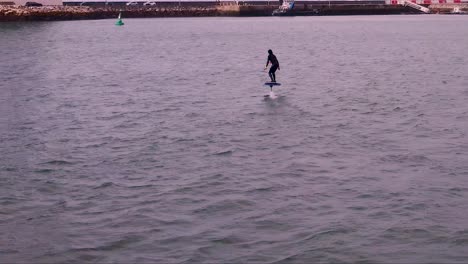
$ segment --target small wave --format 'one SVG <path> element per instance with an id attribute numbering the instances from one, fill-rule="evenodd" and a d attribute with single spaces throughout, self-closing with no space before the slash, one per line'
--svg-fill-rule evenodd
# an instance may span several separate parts
<path id="1" fill-rule="evenodd" d="M 13 197 L 1 197 L 0 200 L 0 205 L 6 206 L 15 204 L 22 201 L 20 200 L 22 199 L 18 199 Z M 2 214 L 7 214 L 4 212 L 2 212 Z"/>
<path id="2" fill-rule="evenodd" d="M 229 235 L 222 238 L 216 239 L 211 240 L 211 242 L 218 244 L 223 244 L 228 245 L 241 243 L 245 240 L 243 240 L 237 236 L 233 235 Z"/>
<path id="3" fill-rule="evenodd" d="M 347 208 L 352 210 L 355 211 L 363 211 L 367 209 L 367 207 L 363 206 L 350 206 L 352 207 L 347 207 Z"/>
<path id="4" fill-rule="evenodd" d="M 194 139 L 192 138 L 178 138 L 173 142 L 181 142 L 194 141 Z"/>
<path id="5" fill-rule="evenodd" d="M 156 186 L 152 184 L 147 184 L 145 185 L 139 185 L 131 186 L 127 186 L 127 188 L 132 189 L 138 189 L 151 188 Z"/>
<path id="6" fill-rule="evenodd" d="M 109 187 L 114 185 L 114 183 L 112 182 L 106 182 L 102 183 L 102 184 L 98 186 L 93 188 L 94 189 L 99 189 Z"/>
<path id="7" fill-rule="evenodd" d="M 0 249 L 0 254 L 13 254 L 20 253 L 20 251 L 12 249 Z"/>
<path id="8" fill-rule="evenodd" d="M 108 142 L 104 142 L 100 143 L 92 144 L 84 146 L 82 147 L 84 148 L 98 148 L 108 144 Z M 104 141 L 109 139 L 102 139 Z"/>
<path id="9" fill-rule="evenodd" d="M 317 232 L 312 234 L 302 233 L 296 235 L 294 236 L 300 238 L 295 242 L 305 243 L 303 242 L 314 240 L 320 240 L 330 236 L 334 236 L 339 235 L 348 234 L 354 231 L 355 230 L 343 228 L 337 228 L 335 229 L 329 229 Z"/>
<path id="10" fill-rule="evenodd" d="M 453 242 L 452 240 L 452 243 L 458 246 L 468 246 L 468 236 L 467 238 L 457 239 L 456 238 Z"/>
<path id="11" fill-rule="evenodd" d="M 184 116 L 191 118 L 199 117 L 201 115 L 198 113 L 190 112 L 192 113 L 188 113 Z"/>
<path id="12" fill-rule="evenodd" d="M 357 197 L 357 198 L 364 199 L 373 198 L 374 196 L 370 194 L 362 194 L 358 196 Z"/>
<path id="13" fill-rule="evenodd" d="M 403 207 L 403 209 L 410 211 L 426 210 L 429 207 L 426 204 L 422 203 L 415 203 L 417 204 L 413 204 Z"/>
<path id="14" fill-rule="evenodd" d="M 455 237 L 452 239 L 451 243 L 457 245 L 457 246 L 464 245 L 468 245 L 468 230 L 462 230 L 464 231 L 459 231 L 455 233 Z"/>
<path id="15" fill-rule="evenodd" d="M 94 247 L 75 248 L 74 251 L 82 252 L 83 251 L 111 251 L 120 249 L 127 248 L 129 244 L 135 243 L 145 239 L 141 236 L 131 235 L 133 236 L 128 236 L 118 240 L 106 243 L 106 244 Z"/>
<path id="16" fill-rule="evenodd" d="M 114 125 L 114 129 L 130 128 L 137 127 L 141 124 L 140 123 L 134 122 L 124 122 L 124 123 L 116 125 L 115 127 Z"/>
<path id="17" fill-rule="evenodd" d="M 56 170 L 50 169 L 38 169 L 33 172 L 37 173 L 46 174 L 54 172 Z"/>
<path id="18" fill-rule="evenodd" d="M 213 155 L 220 156 L 228 156 L 232 155 L 233 151 L 231 150 L 224 150 L 217 152 L 213 153 Z"/>
<path id="19" fill-rule="evenodd" d="M 249 192 L 255 193 L 260 192 L 269 192 L 274 191 L 279 189 L 278 187 L 270 186 L 268 187 L 260 187 L 250 190 L 246 191 Z"/>
<path id="20" fill-rule="evenodd" d="M 424 163 L 432 161 L 430 159 L 423 155 L 414 155 L 400 154 L 398 155 L 388 155 L 381 158 L 382 161 L 387 162 L 397 162 L 395 163 L 411 162 Z"/>
<path id="21" fill-rule="evenodd" d="M 96 117 L 97 120 L 104 120 L 104 121 L 116 119 L 120 118 L 125 117 L 125 113 L 116 113 L 116 114 L 108 116 L 106 116 Z"/>
<path id="22" fill-rule="evenodd" d="M 206 205 L 194 210 L 193 213 L 198 214 L 233 214 L 239 211 L 243 211 L 248 207 L 252 207 L 255 203 L 251 201 L 247 200 L 241 200 L 237 199 L 239 200 L 225 200 L 213 203 Z"/>
<path id="23" fill-rule="evenodd" d="M 432 236 L 431 232 L 425 229 L 417 228 L 409 228 L 393 227 L 395 228 L 390 228 L 384 231 L 383 236 L 384 237 L 388 239 L 404 240 L 411 239 L 426 239 Z"/>
<path id="24" fill-rule="evenodd" d="M 18 171 L 18 169 L 16 168 L 10 167 L 6 167 L 2 169 L 5 171 L 11 172 Z"/>
<path id="25" fill-rule="evenodd" d="M 61 160 L 52 160 L 47 162 L 41 163 L 39 164 L 41 165 L 70 165 L 74 163 L 72 163 L 67 161 Z"/>
<path id="26" fill-rule="evenodd" d="M 448 190 L 455 193 L 462 192 L 467 192 L 468 190 L 468 188 L 458 187 L 453 187 L 455 188 L 451 188 Z"/>
<path id="27" fill-rule="evenodd" d="M 48 93 L 46 94 L 41 94 L 37 95 L 37 97 L 42 98 L 46 98 L 50 96 L 51 94 L 52 93 Z"/>
<path id="28" fill-rule="evenodd" d="M 60 108 L 75 108 L 79 105 L 75 103 L 64 103 L 59 106 L 57 107 Z"/>

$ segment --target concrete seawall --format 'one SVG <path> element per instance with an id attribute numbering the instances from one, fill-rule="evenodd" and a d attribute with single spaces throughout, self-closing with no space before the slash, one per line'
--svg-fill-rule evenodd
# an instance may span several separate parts
<path id="1" fill-rule="evenodd" d="M 399 5 L 361 5 L 357 4 L 341 5 L 315 4 L 296 4 L 293 10 L 286 15 L 293 16 L 329 15 L 367 15 L 390 14 L 416 13 L 415 11 L 409 8 Z M 266 6 L 257 5 L 255 6 L 242 5 L 238 6 L 226 6 L 218 8 L 218 12 L 225 15 L 242 16 L 270 16 L 277 7 L 264 5 Z"/>
<path id="2" fill-rule="evenodd" d="M 460 3 L 456 4 L 432 4 L 428 7 L 431 9 L 432 13 L 438 13 L 442 14 L 451 13 L 456 9 L 457 9 L 462 12 L 467 12 L 468 14 L 468 3 Z"/>

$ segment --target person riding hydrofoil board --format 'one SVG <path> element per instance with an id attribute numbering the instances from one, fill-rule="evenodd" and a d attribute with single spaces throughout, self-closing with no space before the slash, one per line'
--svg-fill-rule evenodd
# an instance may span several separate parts
<path id="1" fill-rule="evenodd" d="M 277 69 L 280 70 L 280 67 L 279 62 L 277 58 L 273 53 L 271 49 L 269 49 L 268 52 L 269 56 L 268 54 L 267 62 L 265 67 L 265 71 L 271 61 L 271 66 L 269 71 L 269 75 L 271 79 L 272 82 L 276 83 L 276 78 L 275 73 Z"/>

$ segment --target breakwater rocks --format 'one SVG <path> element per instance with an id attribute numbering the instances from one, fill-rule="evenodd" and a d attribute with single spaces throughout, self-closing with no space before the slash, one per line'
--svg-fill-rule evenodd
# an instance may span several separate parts
<path id="1" fill-rule="evenodd" d="M 270 16 L 279 5 L 215 5 L 195 6 L 189 6 L 185 5 L 179 6 L 153 7 L 141 6 L 143 7 L 101 7 L 79 6 L 48 6 L 36 7 L 14 6 L 4 6 L 0 5 L 0 21 L 41 21 L 64 20 L 97 19 L 116 18 L 121 11 L 123 18 L 162 17 L 186 17 L 209 16 Z M 296 16 L 305 15 L 359 15 L 392 14 L 416 13 L 419 11 L 399 5 L 371 4 L 362 5 L 356 4 L 348 4 L 344 5 L 334 4 L 302 4 L 296 4 L 294 9 L 286 15 L 292 15 Z M 449 13 L 454 9 L 454 5 L 432 5 L 431 10 L 435 13 Z M 463 12 L 468 9 L 465 5 L 461 5 L 459 9 Z"/>
<path id="2" fill-rule="evenodd" d="M 42 21 L 65 20 L 96 19 L 116 18 L 121 11 L 123 18 L 159 17 L 178 17 L 201 16 L 210 16 L 223 15 L 223 12 L 219 12 L 215 7 L 190 7 L 146 8 L 116 9 L 118 8 L 103 8 L 64 6 L 51 6 L 35 7 L 13 6 L 0 6 L 0 21 Z M 229 15 L 228 11 L 225 15 Z"/>

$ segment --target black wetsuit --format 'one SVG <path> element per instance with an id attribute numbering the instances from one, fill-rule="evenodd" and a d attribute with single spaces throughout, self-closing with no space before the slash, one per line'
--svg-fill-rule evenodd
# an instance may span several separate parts
<path id="1" fill-rule="evenodd" d="M 279 63 L 275 55 L 273 54 L 269 54 L 267 62 L 268 64 L 268 61 L 271 62 L 271 67 L 269 71 L 270 78 L 271 78 L 273 82 L 276 82 L 275 73 L 279 66 Z"/>

